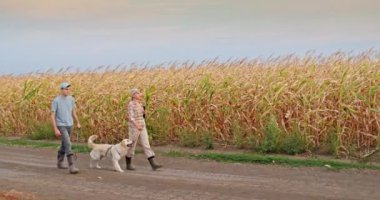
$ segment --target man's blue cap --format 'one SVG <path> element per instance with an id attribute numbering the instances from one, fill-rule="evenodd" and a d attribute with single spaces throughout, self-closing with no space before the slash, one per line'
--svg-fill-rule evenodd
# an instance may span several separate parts
<path id="1" fill-rule="evenodd" d="M 60 84 L 60 89 L 65 89 L 71 86 L 70 85 L 70 84 L 66 82 L 64 82 Z"/>

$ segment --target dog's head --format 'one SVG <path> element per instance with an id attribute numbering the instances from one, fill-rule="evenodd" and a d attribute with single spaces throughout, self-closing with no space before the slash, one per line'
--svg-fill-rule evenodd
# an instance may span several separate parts
<path id="1" fill-rule="evenodd" d="M 135 142 L 129 139 L 123 139 L 121 143 L 122 147 L 123 146 L 131 147 L 133 144 Z"/>

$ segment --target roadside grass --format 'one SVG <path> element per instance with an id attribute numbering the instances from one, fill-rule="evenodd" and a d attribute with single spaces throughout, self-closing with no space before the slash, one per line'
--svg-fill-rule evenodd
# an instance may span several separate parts
<path id="1" fill-rule="evenodd" d="M 36 148 L 51 148 L 58 149 L 60 146 L 60 141 L 56 140 L 34 140 L 22 138 L 18 138 L 14 139 L 4 138 L 0 137 L 0 145 L 15 146 L 20 146 Z M 80 144 L 72 143 L 72 150 L 75 152 L 82 153 L 86 153 L 90 152 L 90 150 L 87 146 L 87 144 Z"/>
<path id="2" fill-rule="evenodd" d="M 173 157 L 184 157 L 196 159 L 201 159 L 212 160 L 220 162 L 235 163 L 243 163 L 268 164 L 285 166 L 296 167 L 322 167 L 327 168 L 332 170 L 349 169 L 369 169 L 380 170 L 380 166 L 363 163 L 351 163 L 340 161 L 311 158 L 304 159 L 300 158 L 284 156 L 276 155 L 268 155 L 253 153 L 216 153 L 212 152 L 200 153 L 191 153 L 183 151 L 172 150 L 162 153 L 166 156 Z"/>
<path id="3" fill-rule="evenodd" d="M 168 151 L 158 152 L 162 155 L 170 157 L 180 157 L 203 160 L 212 160 L 220 162 L 233 163 L 246 163 L 271 165 L 275 165 L 295 167 L 322 167 L 333 170 L 348 169 L 367 169 L 380 170 L 380 166 L 376 165 L 372 165 L 365 163 L 352 163 L 340 161 L 312 158 L 305 158 L 307 159 L 277 155 L 269 155 L 254 153 L 218 153 L 214 152 L 194 153 L 182 150 L 170 150 Z M 49 148 L 58 149 L 60 145 L 60 141 L 42 140 L 33 140 L 22 138 L 17 138 L 13 139 L 0 137 L 0 145 L 29 147 L 36 148 Z M 87 144 L 80 143 L 80 144 L 73 143 L 72 146 L 74 152 L 83 153 L 87 153 L 91 151 L 87 146 Z M 136 150 L 136 154 L 141 154 L 143 150 Z"/>
<path id="4" fill-rule="evenodd" d="M 23 138 L 18 138 L 12 139 L 8 138 L 0 137 L 0 145 L 13 146 L 27 147 L 36 148 L 49 148 L 58 149 L 60 146 L 60 141 L 58 140 L 34 140 Z M 87 145 L 86 143 L 76 143 L 72 142 L 72 148 L 73 152 L 82 153 L 89 153 L 91 150 Z M 142 153 L 142 150 L 136 150 L 135 154 L 138 154 Z"/>
<path id="5" fill-rule="evenodd" d="M 7 138 L 0 137 L 0 143 L 1 145 L 14 146 L 22 146 L 40 148 L 58 148 L 60 145 L 58 141 L 37 140 L 33 140 L 22 138 L 11 139 Z"/>

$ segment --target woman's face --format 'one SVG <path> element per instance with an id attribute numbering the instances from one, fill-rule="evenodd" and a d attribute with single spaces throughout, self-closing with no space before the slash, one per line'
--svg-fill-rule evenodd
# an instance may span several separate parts
<path id="1" fill-rule="evenodd" d="M 134 99 L 135 99 L 139 101 L 141 101 L 143 97 L 143 94 L 141 92 L 137 92 L 139 93 L 134 94 Z"/>

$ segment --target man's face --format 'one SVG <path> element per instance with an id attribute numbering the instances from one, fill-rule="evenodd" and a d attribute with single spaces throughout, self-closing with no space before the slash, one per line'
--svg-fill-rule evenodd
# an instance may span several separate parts
<path id="1" fill-rule="evenodd" d="M 68 87 L 64 89 L 61 89 L 61 91 L 62 95 L 67 96 L 70 94 L 70 87 Z"/>

